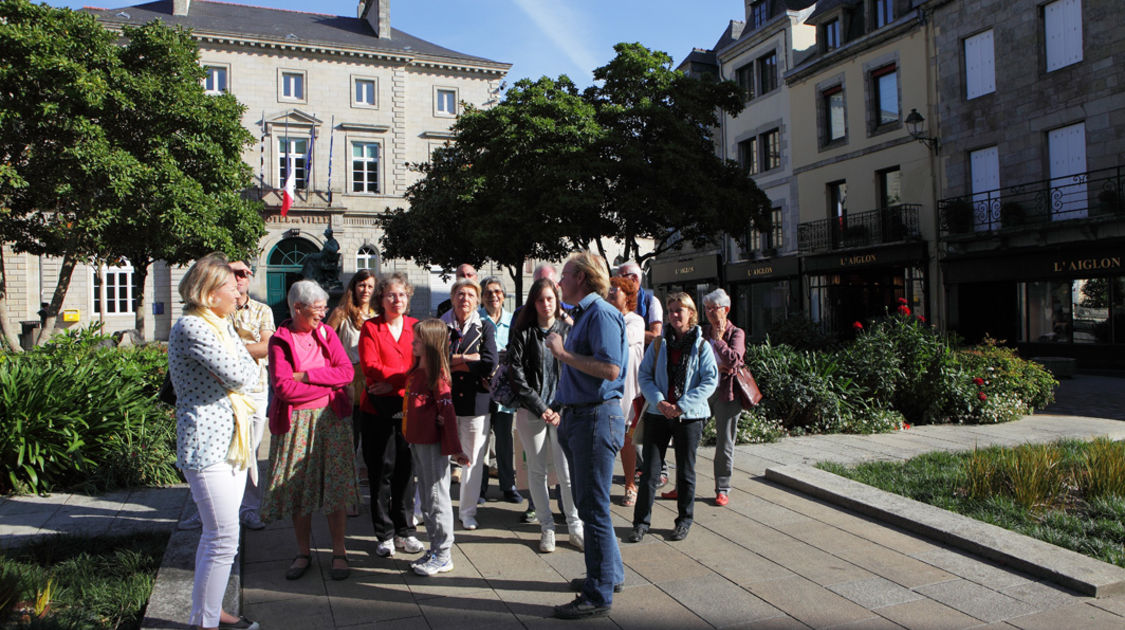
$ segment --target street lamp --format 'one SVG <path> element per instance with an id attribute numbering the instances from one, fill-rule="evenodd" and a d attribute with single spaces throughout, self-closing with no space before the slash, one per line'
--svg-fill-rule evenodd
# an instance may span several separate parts
<path id="1" fill-rule="evenodd" d="M 912 138 L 924 144 L 936 153 L 940 152 L 940 139 L 937 137 L 924 136 L 924 128 L 925 118 L 913 107 L 905 120 L 905 122 L 908 132 Z"/>

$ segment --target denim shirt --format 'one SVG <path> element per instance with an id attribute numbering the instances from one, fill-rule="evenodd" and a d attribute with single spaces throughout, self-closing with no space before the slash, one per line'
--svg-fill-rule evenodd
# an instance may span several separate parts
<path id="1" fill-rule="evenodd" d="M 708 399 L 717 388 L 719 380 L 717 363 L 710 344 L 701 335 L 692 348 L 688 359 L 684 393 L 677 402 L 683 413 L 683 419 L 705 419 L 711 417 Z M 639 373 L 640 388 L 648 404 L 646 413 L 658 414 L 657 405 L 664 400 L 669 385 L 667 361 L 667 339 L 660 343 L 659 356 L 654 356 L 655 342 L 650 344 L 644 355 Z"/>
<path id="2" fill-rule="evenodd" d="M 580 312 L 574 316 L 574 324 L 564 343 L 565 350 L 577 355 L 589 356 L 598 361 L 617 365 L 620 369 L 616 380 L 609 381 L 594 377 L 568 365 L 562 365 L 560 379 L 555 400 L 555 404 L 566 405 L 591 404 L 622 397 L 628 358 L 628 350 L 623 315 L 595 293 L 589 293 L 576 305 Z"/>

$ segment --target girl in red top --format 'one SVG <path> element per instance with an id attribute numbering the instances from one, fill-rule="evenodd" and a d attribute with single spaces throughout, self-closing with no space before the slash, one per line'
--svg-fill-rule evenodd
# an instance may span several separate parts
<path id="1" fill-rule="evenodd" d="M 402 432 L 410 446 L 425 526 L 430 539 L 430 551 L 412 564 L 414 572 L 425 577 L 453 570 L 451 551 L 453 543 L 453 511 L 450 496 L 450 455 L 464 467 L 471 463 L 459 441 L 456 414 L 452 404 L 449 356 L 450 337 L 446 324 L 439 319 L 427 319 L 415 324 L 412 345 L 414 367 L 407 376 L 403 407 Z"/>

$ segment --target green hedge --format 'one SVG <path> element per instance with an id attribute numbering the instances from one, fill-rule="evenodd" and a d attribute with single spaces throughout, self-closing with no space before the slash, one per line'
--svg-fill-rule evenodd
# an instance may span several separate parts
<path id="1" fill-rule="evenodd" d="M 0 417 L 5 418 L 0 433 L 0 466 L 8 474 L 0 474 L 0 492 L 46 492 L 65 488 L 97 491 L 111 488 L 174 483 L 180 479 L 175 467 L 175 421 L 170 408 L 155 399 L 167 366 L 166 350 L 156 345 L 120 349 L 96 327 L 58 334 L 46 345 L 22 354 L 0 354 Z"/>
<path id="2" fill-rule="evenodd" d="M 867 433 L 889 431 L 906 425 L 947 422 L 980 424 L 1012 421 L 1052 402 L 1057 382 L 1041 365 L 1019 358 L 1014 351 L 991 342 L 968 348 L 956 348 L 954 341 L 907 312 L 857 325 L 854 341 L 827 347 L 817 341 L 820 351 L 767 342 L 747 347 L 746 361 L 765 397 L 751 418 L 742 418 L 752 426 L 779 425 L 789 434 L 833 432 Z"/>

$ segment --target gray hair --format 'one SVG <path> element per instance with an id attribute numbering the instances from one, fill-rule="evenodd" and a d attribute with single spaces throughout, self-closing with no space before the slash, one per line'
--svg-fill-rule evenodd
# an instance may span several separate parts
<path id="1" fill-rule="evenodd" d="M 617 268 L 617 274 L 622 276 L 634 273 L 639 277 L 643 277 L 643 273 L 640 267 L 636 262 L 630 261 L 626 261 Z"/>
<path id="2" fill-rule="evenodd" d="M 533 278 L 538 279 L 545 277 L 549 277 L 553 279 L 557 276 L 557 271 L 554 265 L 550 263 L 541 263 L 536 266 L 533 272 Z"/>
<path id="3" fill-rule="evenodd" d="M 317 283 L 311 280 L 301 280 L 293 284 L 290 288 L 287 295 L 287 300 L 291 315 L 295 315 L 296 304 L 312 305 L 314 302 L 323 300 L 327 302 L 329 296 L 323 288 Z"/>
<path id="4" fill-rule="evenodd" d="M 487 276 L 480 284 L 482 289 L 491 284 L 495 284 L 499 285 L 500 289 L 506 293 L 506 289 L 501 278 L 497 276 Z"/>
<path id="5" fill-rule="evenodd" d="M 702 297 L 704 305 L 710 304 L 719 307 L 724 307 L 729 309 L 731 306 L 731 301 L 729 296 L 726 291 L 721 288 L 718 288 Z"/>

